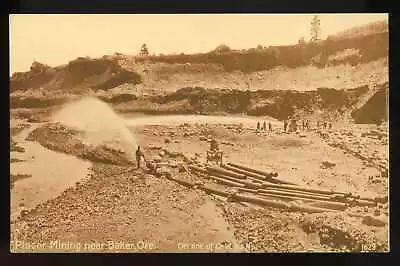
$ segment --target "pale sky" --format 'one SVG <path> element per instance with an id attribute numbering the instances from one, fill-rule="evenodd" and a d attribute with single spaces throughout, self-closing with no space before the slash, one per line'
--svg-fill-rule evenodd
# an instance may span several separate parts
<path id="1" fill-rule="evenodd" d="M 53 66 L 64 64 L 80 56 L 98 57 L 116 52 L 133 55 L 138 53 L 141 44 L 146 43 L 151 54 L 185 53 L 208 52 L 220 44 L 226 44 L 233 49 L 246 49 L 254 47 L 260 44 L 264 46 L 292 44 L 297 43 L 298 39 L 303 36 L 309 40 L 310 23 L 314 14 L 212 14 L 152 15 L 124 14 L 112 15 L 94 14 L 90 15 L 82 14 L 71 15 L 19 14 L 10 16 L 10 60 L 11 66 L 10 73 L 20 71 L 27 71 L 34 60 Z M 322 38 L 348 28 L 388 18 L 388 14 L 320 14 Z"/>

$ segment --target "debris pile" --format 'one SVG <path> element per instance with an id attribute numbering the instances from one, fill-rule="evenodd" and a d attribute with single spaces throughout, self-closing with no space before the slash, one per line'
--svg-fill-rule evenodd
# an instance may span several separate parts
<path id="1" fill-rule="evenodd" d="M 337 132 L 333 132 L 329 133 L 325 132 L 320 133 L 321 137 L 326 141 L 328 145 L 339 148 L 352 155 L 362 160 L 368 166 L 372 166 L 377 168 L 382 172 L 382 177 L 388 177 L 388 163 L 387 152 L 379 152 L 378 149 L 371 149 L 371 147 L 387 147 L 388 141 L 388 131 L 382 127 L 375 130 L 370 130 L 366 132 L 362 132 L 360 136 L 356 136 L 352 131 L 344 129 Z"/>
<path id="2" fill-rule="evenodd" d="M 331 214 L 326 213 L 322 214 L 317 214 L 308 216 L 302 219 L 302 226 L 305 232 L 309 234 L 314 233 L 318 233 L 321 244 L 329 246 L 339 251 L 348 251 L 352 252 L 371 251 L 379 252 L 380 251 L 388 251 L 388 246 L 386 242 L 381 242 L 373 233 L 363 229 L 361 225 L 360 225 L 345 214 Z"/>
<path id="3" fill-rule="evenodd" d="M 43 146 L 49 149 L 69 154 L 72 154 L 86 160 L 108 164 L 121 165 L 128 165 L 133 163 L 128 158 L 124 151 L 105 145 L 86 145 L 81 140 L 82 132 L 70 129 L 58 123 L 49 123 L 34 130 L 28 135 L 27 140 L 40 142 L 39 143 Z"/>
<path id="4" fill-rule="evenodd" d="M 305 234 L 299 224 L 297 216 L 302 215 L 295 213 L 289 213 L 271 210 L 267 212 L 263 210 L 258 210 L 241 207 L 230 204 L 223 204 L 222 208 L 224 212 L 224 216 L 235 229 L 235 236 L 250 252 L 294 252 L 307 250 L 311 245 L 301 237 Z"/>

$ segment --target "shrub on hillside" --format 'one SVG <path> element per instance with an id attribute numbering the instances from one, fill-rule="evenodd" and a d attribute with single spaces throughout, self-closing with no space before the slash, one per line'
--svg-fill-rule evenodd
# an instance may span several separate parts
<path id="1" fill-rule="evenodd" d="M 187 63 L 196 64 L 205 64 L 212 63 L 222 65 L 225 71 L 233 71 L 238 70 L 244 72 L 251 72 L 271 69 L 277 66 L 297 67 L 304 65 L 313 64 L 319 67 L 325 67 L 329 62 L 329 57 L 339 52 L 349 49 L 356 49 L 360 52 L 358 57 L 351 56 L 336 63 L 346 63 L 354 65 L 360 63 L 369 62 L 384 57 L 388 57 L 388 31 L 371 35 L 361 36 L 350 39 L 341 39 L 337 40 L 332 38 L 316 43 L 305 43 L 293 45 L 281 46 L 272 46 L 262 49 L 251 49 L 244 51 L 231 50 L 230 48 L 223 45 L 217 49 L 219 52 L 213 51 L 209 53 L 186 55 L 167 55 L 150 57 L 146 58 L 152 62 L 176 63 L 183 64 Z M 137 61 L 145 60 L 138 58 Z"/>
<path id="2" fill-rule="evenodd" d="M 218 46 L 211 52 L 218 53 L 224 53 L 231 52 L 231 48 L 228 45 L 222 44 Z"/>

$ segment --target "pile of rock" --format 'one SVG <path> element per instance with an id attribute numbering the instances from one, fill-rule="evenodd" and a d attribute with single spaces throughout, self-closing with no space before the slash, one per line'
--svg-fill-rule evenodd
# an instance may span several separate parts
<path id="1" fill-rule="evenodd" d="M 387 138 L 387 132 L 380 131 L 376 130 L 370 130 L 370 131 L 361 133 L 360 137 L 357 137 L 354 133 L 349 130 L 341 130 L 341 131 L 328 134 L 321 135 L 322 139 L 324 139 L 327 143 L 329 145 L 333 147 L 339 148 L 352 155 L 364 161 L 365 164 L 371 166 L 379 168 L 382 172 L 382 175 L 387 176 L 388 163 L 387 154 L 383 153 L 379 153 L 377 150 L 373 150 L 370 148 L 370 144 L 379 145 L 388 145 Z"/>
<path id="2" fill-rule="evenodd" d="M 121 149 L 116 148 L 105 145 L 88 145 L 82 142 L 81 132 L 68 128 L 58 123 L 49 123 L 37 128 L 28 135 L 27 140 L 40 142 L 39 143 L 43 146 L 49 149 L 69 154 L 71 154 L 86 160 L 108 164 L 123 165 L 128 165 L 132 163 Z"/>
<path id="3" fill-rule="evenodd" d="M 377 238 L 373 232 L 366 230 L 359 225 L 355 224 L 354 219 L 353 219 L 345 214 L 329 214 L 325 213 L 323 214 L 310 215 L 302 219 L 302 224 L 303 230 L 307 233 L 318 233 L 321 243 L 329 246 L 337 250 L 354 252 L 367 251 L 374 251 L 376 252 L 388 250 L 388 245 L 386 241 L 383 241 Z M 365 218 L 366 220 L 371 221 L 371 218 Z M 375 226 L 374 222 L 371 223 Z"/>

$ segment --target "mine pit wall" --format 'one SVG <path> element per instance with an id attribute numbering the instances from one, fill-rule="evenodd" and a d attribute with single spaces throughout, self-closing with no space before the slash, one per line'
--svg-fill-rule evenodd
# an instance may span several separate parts
<path id="1" fill-rule="evenodd" d="M 11 95 L 10 100 L 10 105 L 12 109 L 17 108 L 42 108 L 55 106 L 64 104 L 70 101 L 79 99 L 85 95 L 74 94 L 70 93 L 66 93 L 53 96 L 41 96 L 39 91 L 38 95 L 31 95 L 27 96 L 19 95 Z M 127 102 L 132 101 L 137 99 L 136 95 L 130 94 L 118 94 L 116 95 L 111 95 L 107 96 L 103 95 L 96 96 L 101 100 L 105 102 L 115 104 Z"/>
<path id="2" fill-rule="evenodd" d="M 317 110 L 321 110 L 333 113 L 343 113 L 348 110 L 359 101 L 360 97 L 369 91 L 368 86 L 363 86 L 351 89 L 344 89 L 322 88 L 312 91 L 303 92 L 283 90 L 268 90 L 248 91 L 207 89 L 199 87 L 189 88 L 183 88 L 166 96 L 156 96 L 150 99 L 154 103 L 164 105 L 175 103 L 186 100 L 187 110 L 195 110 L 201 113 L 224 112 L 232 114 L 244 113 L 255 116 L 263 116 L 267 115 L 279 119 L 285 119 L 295 114 L 300 110 L 310 114 Z"/>
<path id="3" fill-rule="evenodd" d="M 387 83 L 382 85 L 378 90 L 360 109 L 354 110 L 351 114 L 355 122 L 355 123 L 366 124 L 378 124 L 384 121 L 388 121 L 388 87 Z"/>
<path id="4" fill-rule="evenodd" d="M 59 105 L 61 105 L 73 99 L 73 97 L 64 96 L 51 98 L 53 97 L 51 97 L 47 98 L 34 96 L 29 97 L 11 96 L 10 99 L 10 107 L 13 108 L 44 108 Z"/>
<path id="5" fill-rule="evenodd" d="M 356 123 L 374 123 L 379 120 L 387 120 L 387 83 L 378 86 L 378 91 L 358 110 L 353 111 L 354 107 L 362 101 L 370 90 L 367 85 L 349 89 L 319 88 L 315 90 L 302 92 L 290 90 L 265 90 L 249 91 L 218 89 L 208 89 L 200 87 L 185 87 L 167 95 L 149 96 L 145 98 L 129 94 L 111 94 L 99 95 L 100 99 L 110 104 L 119 112 L 139 112 L 151 114 L 214 114 L 218 113 L 233 114 L 245 114 L 255 116 L 269 116 L 281 120 L 299 114 L 303 117 L 316 112 L 321 112 L 333 119 L 339 118 L 346 113 L 351 113 Z M 58 105 L 81 96 L 70 94 L 61 94 L 53 96 L 43 96 L 39 94 L 26 96 L 20 95 L 11 95 L 11 108 L 38 108 Z"/>

